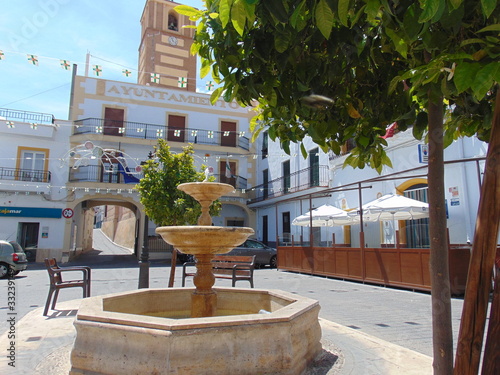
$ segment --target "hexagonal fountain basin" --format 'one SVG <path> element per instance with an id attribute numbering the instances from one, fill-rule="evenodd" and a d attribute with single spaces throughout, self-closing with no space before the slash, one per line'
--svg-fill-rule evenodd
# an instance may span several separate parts
<path id="1" fill-rule="evenodd" d="M 195 318 L 187 318 L 190 314 L 190 298 L 193 288 L 171 288 L 167 289 L 148 289 L 83 299 L 75 324 L 77 335 L 71 356 L 72 364 L 71 374 L 232 374 L 240 373 L 251 374 L 300 374 L 321 351 L 321 329 L 318 321 L 319 305 L 315 300 L 277 290 L 242 289 L 236 288 L 214 288 L 218 295 L 217 306 L 218 316 Z"/>

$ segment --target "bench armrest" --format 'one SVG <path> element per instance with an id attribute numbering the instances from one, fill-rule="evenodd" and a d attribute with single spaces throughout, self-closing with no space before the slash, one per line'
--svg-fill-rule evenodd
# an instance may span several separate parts
<path id="1" fill-rule="evenodd" d="M 183 264 L 183 272 L 185 272 L 185 269 L 189 266 L 194 266 L 197 264 L 194 262 L 186 262 L 184 263 Z"/>
<path id="2" fill-rule="evenodd" d="M 252 264 L 234 264 L 232 268 L 236 270 L 250 270 L 254 268 L 254 265 Z"/>

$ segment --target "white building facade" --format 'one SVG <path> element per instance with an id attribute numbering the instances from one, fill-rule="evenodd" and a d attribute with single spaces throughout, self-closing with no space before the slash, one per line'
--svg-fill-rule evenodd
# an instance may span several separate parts
<path id="1" fill-rule="evenodd" d="M 133 246 L 137 255 L 140 250 L 144 215 L 135 186 L 141 176 L 136 170 L 153 152 L 159 138 L 165 139 L 173 152 L 178 152 L 188 144 L 192 144 L 195 151 L 195 164 L 200 167 L 204 165 L 213 167 L 216 180 L 234 185 L 235 191 L 221 199 L 223 204 L 221 216 L 214 218 L 214 225 L 245 226 L 254 226 L 254 214 L 246 205 L 246 190 L 256 182 L 254 147 L 249 141 L 249 124 L 252 114 L 247 108 L 220 100 L 213 106 L 210 102 L 210 95 L 179 90 L 120 82 L 80 76 L 75 76 L 73 99 L 70 112 L 74 125 L 70 148 L 77 149 L 89 144 L 91 148 L 104 150 L 105 155 L 99 154 L 84 165 L 75 158 L 70 160 L 68 189 L 74 189 L 77 198 L 73 204 L 75 210 L 108 205 L 116 205 L 128 208 L 135 213 L 135 221 L 131 219 L 126 232 L 138 239 Z M 84 239 L 90 234 L 85 228 L 77 241 L 85 249 Z M 150 224 L 148 235 L 154 236 L 154 224 Z"/>
<path id="2" fill-rule="evenodd" d="M 274 245 L 278 242 L 285 245 L 291 243 L 308 245 L 311 240 L 309 227 L 291 225 L 294 218 L 324 204 L 328 204 L 347 211 L 356 210 L 361 205 L 387 194 L 402 194 L 417 200 L 427 201 L 427 145 L 413 138 L 411 131 L 399 133 L 388 139 L 387 153 L 393 164 L 393 168 L 385 167 L 380 175 L 370 167 L 361 170 L 343 166 L 347 154 L 339 156 L 325 154 L 307 138 L 304 143 L 309 156 L 305 160 L 296 145 L 291 147 L 291 156 L 285 155 L 278 143 L 269 141 L 265 148 L 268 158 L 259 158 L 258 169 L 258 184 L 248 205 L 257 211 L 257 232 L 260 239 Z M 473 238 L 483 172 L 488 145 L 474 137 L 455 140 L 445 151 L 445 184 L 448 225 L 450 243 L 463 244 L 471 242 Z M 414 221 L 405 221 L 364 222 L 363 228 L 366 247 L 390 246 L 396 244 L 395 232 L 399 232 L 399 243 L 417 247 L 429 247 L 429 242 L 427 230 L 428 218 Z M 342 244 L 359 247 L 360 224 L 349 226 L 313 227 L 313 245 Z M 267 182 L 265 174 L 270 176 Z"/>
<path id="3" fill-rule="evenodd" d="M 0 239 L 18 241 L 27 251 L 30 260 L 42 260 L 46 257 L 55 256 L 60 257 L 69 250 L 69 244 L 65 244 L 64 227 L 71 229 L 72 211 L 67 210 L 68 204 L 74 197 L 72 192 L 65 189 L 68 176 L 68 169 L 63 167 L 62 160 L 69 146 L 69 137 L 72 131 L 72 122 L 54 119 L 52 115 L 14 110 L 0 109 L 0 134 L 1 140 L 0 155 Z"/>

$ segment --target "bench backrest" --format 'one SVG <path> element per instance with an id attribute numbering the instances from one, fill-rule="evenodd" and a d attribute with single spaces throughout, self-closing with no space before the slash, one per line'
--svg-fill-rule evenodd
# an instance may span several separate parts
<path id="1" fill-rule="evenodd" d="M 214 262 L 221 263 L 227 262 L 230 263 L 239 263 L 253 265 L 255 260 L 255 256 L 240 256 L 220 255 L 216 255 L 213 259 Z"/>
<path id="2" fill-rule="evenodd" d="M 60 268 L 59 267 L 55 258 L 47 259 L 46 257 L 45 262 L 45 263 L 47 270 L 49 274 L 51 284 L 54 284 L 62 282 L 61 273 L 56 271 Z"/>

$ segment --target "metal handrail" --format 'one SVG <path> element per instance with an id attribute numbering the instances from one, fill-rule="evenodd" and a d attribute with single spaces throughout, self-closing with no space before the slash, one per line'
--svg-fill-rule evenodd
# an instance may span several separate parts
<path id="1" fill-rule="evenodd" d="M 329 167 L 326 165 L 319 165 L 300 170 L 292 173 L 288 176 L 283 176 L 272 180 L 265 184 L 256 185 L 250 189 L 252 197 L 248 203 L 254 203 L 268 199 L 303 190 L 314 187 L 328 187 L 329 177 Z"/>
<path id="2" fill-rule="evenodd" d="M 75 129 L 74 134 L 101 133 L 107 135 L 116 135 L 129 138 L 152 139 L 162 138 L 171 141 L 187 143 L 213 145 L 233 147 L 239 147 L 245 150 L 249 150 L 249 138 L 228 132 L 202 129 L 186 128 L 178 128 L 162 125 L 138 122 L 109 120 L 100 118 L 88 118 L 74 121 L 75 125 Z"/>
<path id="3" fill-rule="evenodd" d="M 48 124 L 54 124 L 55 118 L 53 115 L 44 113 L 15 110 L 3 108 L 0 108 L 0 119 L 4 120 L 13 121 L 18 121 L 27 123 Z"/>
<path id="4" fill-rule="evenodd" d="M 46 183 L 50 182 L 51 178 L 51 173 L 48 171 L 40 170 L 24 169 L 16 168 L 0 167 L 0 179 L 5 180 L 13 180 L 33 182 L 42 182 Z"/>
<path id="5" fill-rule="evenodd" d="M 117 168 L 112 170 L 106 170 L 102 165 L 90 165 L 86 166 L 81 166 L 77 169 L 70 168 L 68 182 L 91 182 L 114 183 L 137 183 L 133 177 L 140 179 L 141 175 L 131 174 Z M 222 174 L 214 174 L 217 181 L 227 183 L 233 186 L 237 189 L 247 189 L 247 179 L 240 176 L 233 175 L 229 178 Z M 126 178 L 128 175 L 130 178 Z"/>

